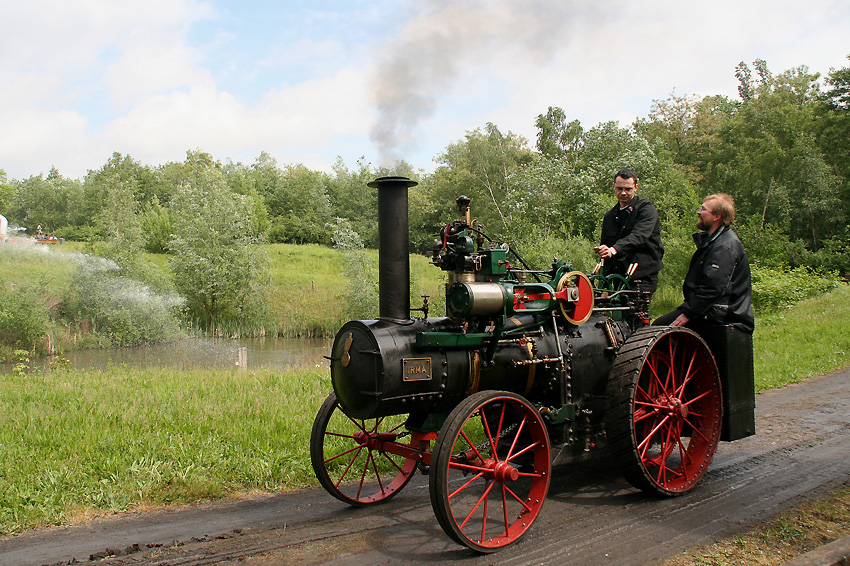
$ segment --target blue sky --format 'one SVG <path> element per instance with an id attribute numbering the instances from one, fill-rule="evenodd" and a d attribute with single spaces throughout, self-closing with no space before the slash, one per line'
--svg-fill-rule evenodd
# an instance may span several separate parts
<path id="1" fill-rule="evenodd" d="M 557 105 L 588 128 L 611 119 L 625 125 L 649 112 L 653 99 L 664 99 L 671 93 L 736 97 L 735 65 L 762 57 L 775 74 L 803 64 L 825 76 L 831 69 L 850 66 L 850 4 L 841 1 L 719 0 L 698 3 L 679 0 L 609 1 L 575 0 L 346 0 L 305 2 L 232 0 L 31 0 L 27 2 L 0 1 L 0 166 L 11 179 L 48 172 L 53 165 L 65 176 L 78 178 L 103 165 L 115 150 L 151 165 L 183 160 L 188 149 L 201 149 L 220 159 L 250 163 L 264 150 L 282 165 L 299 163 L 328 171 L 339 155 L 352 168 L 361 156 L 376 165 L 399 157 L 426 171 L 434 170 L 433 158 L 468 131 L 490 122 L 534 141 L 534 117 Z"/>

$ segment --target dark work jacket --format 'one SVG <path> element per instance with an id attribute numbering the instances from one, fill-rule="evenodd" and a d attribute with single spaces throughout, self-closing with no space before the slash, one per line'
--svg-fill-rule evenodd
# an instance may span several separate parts
<path id="1" fill-rule="evenodd" d="M 697 248 L 692 258 L 683 286 L 684 303 L 678 308 L 696 324 L 704 323 L 713 324 L 731 324 L 744 331 L 752 333 L 754 329 L 754 317 L 751 305 L 752 292 L 750 268 L 747 255 L 740 240 L 732 230 L 722 225 L 711 236 L 705 231 L 693 235 Z"/>
<path id="2" fill-rule="evenodd" d="M 663 266 L 662 258 L 664 251 L 661 240 L 659 215 L 652 202 L 636 195 L 622 212 L 618 203 L 603 216 L 601 244 L 615 248 L 618 254 L 606 260 L 604 271 L 606 275 L 617 273 L 624 275 L 631 263 L 639 263 L 632 279 L 643 279 L 658 272 Z"/>

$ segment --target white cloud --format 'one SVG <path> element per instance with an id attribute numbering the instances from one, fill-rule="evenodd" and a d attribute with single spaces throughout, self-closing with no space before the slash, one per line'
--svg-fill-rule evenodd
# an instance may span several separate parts
<path id="1" fill-rule="evenodd" d="M 349 69 L 327 78 L 269 92 L 256 106 L 246 106 L 226 92 L 220 92 L 210 85 L 195 86 L 188 91 L 151 96 L 123 116 L 113 121 L 103 136 L 100 146 L 127 153 L 144 162 L 156 164 L 182 159 L 187 149 L 199 148 L 221 159 L 247 160 L 264 150 L 289 163 L 288 156 L 295 157 L 294 161 L 315 160 L 314 156 L 333 146 L 335 137 L 361 133 L 368 128 L 370 116 L 362 110 L 368 106 L 364 96 L 363 73 Z"/>
<path id="2" fill-rule="evenodd" d="M 200 66 L 199 61 L 200 57 L 196 50 L 185 45 L 183 38 L 162 29 L 134 31 L 121 45 L 121 52 L 105 68 L 103 74 L 103 83 L 108 86 L 109 99 L 115 108 L 123 110 L 130 106 L 144 101 L 147 97 L 173 89 L 196 85 L 212 84 L 212 78 L 209 72 Z"/>
<path id="3" fill-rule="evenodd" d="M 339 153 L 350 164 L 362 154 L 376 163 L 378 151 L 367 137 L 379 116 L 375 100 L 390 93 L 405 108 L 397 128 L 402 137 L 388 144 L 414 166 L 430 168 L 430 159 L 469 130 L 490 122 L 534 140 L 534 118 L 549 106 L 559 106 L 587 127 L 612 119 L 627 123 L 647 113 L 653 100 L 675 93 L 736 96 L 735 64 L 763 57 L 775 73 L 806 63 L 814 72 L 847 66 L 846 30 L 850 28 L 850 10 L 839 0 L 804 5 L 790 0 L 698 3 L 667 0 L 588 2 L 494 0 L 406 2 L 384 1 L 377 8 L 365 2 L 316 2 L 313 10 L 292 10 L 274 3 L 260 4 L 275 17 L 253 19 L 242 28 L 226 25 L 250 9 L 232 0 L 61 1 L 39 0 L 4 5 L 0 36 L 0 166 L 14 179 L 56 168 L 74 178 L 103 165 L 114 150 L 153 165 L 184 158 L 186 150 L 199 148 L 221 159 L 250 160 L 265 149 L 283 164 L 302 162 L 314 168 L 326 168 Z M 389 71 L 380 83 L 374 78 L 379 67 Z M 291 34 L 277 33 L 282 21 Z"/>

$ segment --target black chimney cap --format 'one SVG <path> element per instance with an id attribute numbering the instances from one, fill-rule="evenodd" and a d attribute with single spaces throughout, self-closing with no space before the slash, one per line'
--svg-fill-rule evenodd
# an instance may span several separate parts
<path id="1" fill-rule="evenodd" d="M 412 187 L 417 185 L 419 183 L 403 176 L 386 176 L 377 178 L 373 181 L 366 184 L 371 188 L 377 188 L 382 185 L 395 183 L 402 184 L 406 187 Z"/>

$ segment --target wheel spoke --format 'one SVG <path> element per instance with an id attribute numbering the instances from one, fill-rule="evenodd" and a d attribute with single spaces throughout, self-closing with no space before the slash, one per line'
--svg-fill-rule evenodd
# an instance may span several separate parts
<path id="1" fill-rule="evenodd" d="M 534 443 L 524 448 L 516 453 L 505 459 L 505 461 L 509 461 L 513 460 L 529 451 L 534 449 L 539 446 L 539 443 Z"/>
<path id="2" fill-rule="evenodd" d="M 494 437 L 490 430 L 489 424 L 484 413 L 483 408 L 480 412 L 480 417 L 490 445 L 495 458 L 499 459 L 497 451 L 498 447 L 498 439 L 499 439 L 504 421 L 505 411 L 507 407 L 506 403 L 502 403 L 501 410 L 497 427 L 496 441 L 494 441 Z"/>
<path id="3" fill-rule="evenodd" d="M 380 452 L 381 456 L 389 462 L 397 471 L 398 472 L 402 472 L 403 470 L 401 466 L 385 452 L 381 451 Z"/>
<path id="4" fill-rule="evenodd" d="M 485 496 L 482 517 L 482 524 L 480 541 L 486 540 L 486 534 L 488 515 L 489 493 L 495 483 L 488 487 L 487 492 Z"/>
<path id="5" fill-rule="evenodd" d="M 480 453 L 478 449 L 474 443 L 470 440 L 466 433 L 462 431 L 461 435 L 470 447 L 470 448 L 479 460 L 484 461 L 485 459 Z M 492 447 L 492 440 L 491 445 Z"/>
<path id="6" fill-rule="evenodd" d="M 661 392 L 666 391 L 665 385 L 664 385 L 658 372 L 657 361 L 658 356 L 651 356 L 647 361 L 647 367 L 650 373 L 650 380 L 649 385 L 651 394 L 646 396 L 649 398 L 654 398 Z"/>
<path id="7" fill-rule="evenodd" d="M 325 459 L 324 462 L 326 464 L 335 460 L 350 453 L 355 451 L 359 452 L 364 446 L 363 444 L 360 444 L 329 458 Z M 352 460 L 357 458 L 357 453 Z"/>
<path id="8" fill-rule="evenodd" d="M 654 434 L 669 420 L 669 416 L 664 416 L 661 420 L 643 440 L 637 447 L 639 451 L 642 447 L 644 451 L 648 448 L 648 444 Z"/>
<path id="9" fill-rule="evenodd" d="M 710 442 L 710 439 L 701 431 L 699 427 L 696 426 L 696 424 L 692 424 L 689 420 L 684 421 L 691 426 L 693 432 L 694 432 L 699 435 L 702 440 L 706 442 Z"/>
<path id="10" fill-rule="evenodd" d="M 484 473 L 487 470 L 482 470 L 481 472 L 475 475 L 471 478 L 464 484 L 452 493 L 448 495 L 448 499 L 451 499 L 464 490 L 469 487 L 479 479 L 484 477 Z"/>
<path id="11" fill-rule="evenodd" d="M 514 435 L 511 445 L 505 458 L 505 461 L 509 461 L 518 454 L 513 454 L 513 451 L 525 425 L 527 418 L 528 417 L 524 416 L 517 429 Z M 526 448 L 523 452 L 533 447 L 534 446 Z"/>
<path id="12" fill-rule="evenodd" d="M 363 446 L 356 447 L 356 453 L 351 459 L 340 477 L 334 485 L 337 487 L 341 484 L 348 473 L 359 456 L 359 455 L 362 450 Z"/>
<path id="13" fill-rule="evenodd" d="M 501 487 L 501 492 L 502 508 L 503 514 L 504 530 L 505 534 L 508 534 L 510 529 L 510 525 L 508 517 L 508 501 L 505 493 L 511 491 L 503 484 Z M 512 493 L 510 494 L 516 498 L 515 494 Z M 484 540 L 483 536 L 481 540 Z"/>
<path id="14" fill-rule="evenodd" d="M 689 406 L 702 399 L 707 396 L 711 395 L 713 393 L 710 391 L 705 391 L 705 392 L 682 404 L 685 406 Z"/>
<path id="15" fill-rule="evenodd" d="M 696 376 L 696 370 L 693 366 L 695 362 L 697 353 L 693 352 L 689 361 L 687 369 L 683 368 L 682 373 L 683 377 L 681 385 L 677 388 L 676 392 L 676 396 L 680 397 L 684 394 L 684 390 L 686 386 L 690 383 L 691 379 Z M 691 370 L 695 370 L 692 372 Z M 683 363 L 684 366 L 684 360 Z"/>
<path id="16" fill-rule="evenodd" d="M 464 520 L 459 526 L 462 530 L 467 523 L 481 504 L 486 500 L 494 484 L 495 483 L 488 480 L 486 487 L 483 494 L 479 498 L 473 507 L 469 512 Z M 484 515 L 485 522 L 486 520 L 486 512 Z"/>

